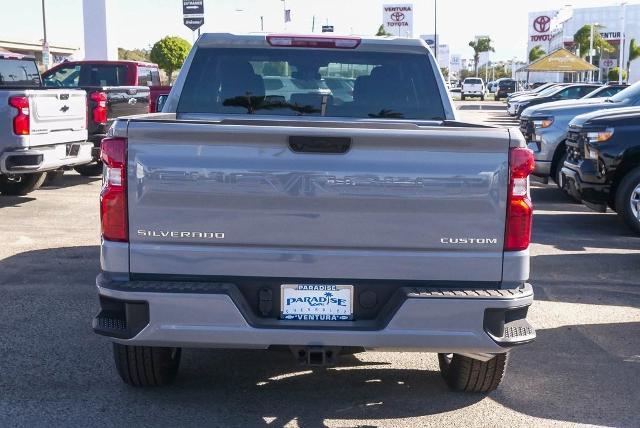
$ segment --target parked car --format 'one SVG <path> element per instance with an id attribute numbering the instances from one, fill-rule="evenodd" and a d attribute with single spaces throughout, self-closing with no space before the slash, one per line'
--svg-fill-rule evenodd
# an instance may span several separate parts
<path id="1" fill-rule="evenodd" d="M 567 128 L 571 120 L 579 115 L 600 110 L 633 106 L 640 106 L 640 83 L 636 83 L 609 98 L 594 98 L 564 101 L 549 103 L 527 109 L 521 116 L 520 127 L 530 148 L 534 151 L 536 160 L 534 174 L 546 180 L 550 177 L 559 185 L 559 174 L 566 155 L 565 141 L 567 132 Z"/>
<path id="2" fill-rule="evenodd" d="M 567 85 L 557 85 L 536 95 L 520 97 L 512 101 L 513 109 L 513 116 L 520 117 L 523 111 L 530 107 L 551 102 L 565 100 L 573 100 L 581 98 L 601 86 L 597 84 L 571 84 Z"/>
<path id="3" fill-rule="evenodd" d="M 298 95 L 302 93 L 306 94 L 313 93 L 318 95 L 322 94 L 331 95 L 331 90 L 327 85 L 326 80 L 315 80 L 306 78 L 300 73 L 294 73 L 292 77 L 286 76 L 264 76 L 263 79 L 266 95 L 274 99 L 274 97 L 280 97 L 285 102 L 297 102 Z"/>
<path id="4" fill-rule="evenodd" d="M 486 90 L 483 80 L 480 78 L 466 78 L 463 82 L 461 92 L 461 100 L 465 100 L 466 97 L 481 97 L 479 98 L 484 101 Z"/>
<path id="5" fill-rule="evenodd" d="M 551 87 L 560 84 L 558 83 L 550 82 L 527 90 L 522 90 L 512 93 L 507 96 L 507 100 L 508 102 L 517 97 L 528 95 L 538 94 L 547 89 Z"/>
<path id="6" fill-rule="evenodd" d="M 498 101 L 503 98 L 506 98 L 510 94 L 516 92 L 516 86 L 517 82 L 512 79 L 505 79 L 498 82 L 495 94 L 495 100 Z"/>
<path id="7" fill-rule="evenodd" d="M 561 171 L 561 182 L 568 192 L 594 210 L 604 213 L 608 207 L 617 212 L 619 216 L 635 233 L 640 234 L 640 139 L 640 107 L 628 107 L 594 112 L 578 116 L 571 121 L 566 142 L 567 156 Z"/>
<path id="8" fill-rule="evenodd" d="M 434 57 L 422 41 L 402 38 L 205 34 L 197 40 L 160 115 L 146 115 L 117 119 L 101 147 L 105 169 L 101 203 L 102 246 L 101 273 L 97 278 L 101 309 L 93 324 L 96 333 L 113 338 L 116 369 L 127 384 L 146 386 L 170 383 L 177 373 L 182 347 L 267 348 L 274 345 L 289 347 L 297 361 L 315 366 L 330 363 L 341 353 L 373 348 L 437 352 L 443 377 L 452 389 L 487 393 L 500 384 L 510 349 L 535 339 L 535 332 L 525 318 L 533 297 L 528 278 L 532 208 L 527 184 L 534 160 L 522 137 L 506 129 L 459 123 Z M 271 103 L 257 62 L 306 71 L 317 80 L 284 103 Z M 329 65 L 357 71 L 352 102 L 336 103 L 331 96 L 315 92 L 321 80 L 319 70 Z"/>
<path id="9" fill-rule="evenodd" d="M 76 171 L 83 175 L 94 176 L 102 173 L 102 165 L 99 159 L 99 150 L 100 142 L 106 135 L 108 128 L 115 118 L 122 116 L 131 115 L 149 112 L 150 86 L 160 85 L 160 79 L 157 65 L 145 62 L 129 61 L 70 61 L 58 65 L 43 73 L 43 82 L 46 87 L 55 88 L 75 88 L 85 90 L 87 94 L 87 108 L 89 113 L 87 126 L 89 139 L 94 145 L 93 156 L 93 162 L 87 165 L 75 166 Z"/>
<path id="10" fill-rule="evenodd" d="M 62 169 L 88 163 L 91 159 L 91 143 L 87 143 L 86 116 L 86 96 L 84 91 L 69 89 L 43 89 L 41 77 L 34 59 L 21 56 L 2 56 L 0 58 L 0 193 L 7 195 L 25 195 L 37 189 L 43 184 L 48 172 L 55 174 Z"/>
<path id="11" fill-rule="evenodd" d="M 343 102 L 353 102 L 353 92 L 355 83 L 355 79 L 339 77 L 324 77 L 323 80 L 328 88 L 331 90 L 331 94 L 336 101 Z"/>
<path id="12" fill-rule="evenodd" d="M 587 94 L 587 95 L 580 99 L 601 98 L 608 98 L 616 94 L 629 86 L 625 84 L 617 85 L 619 84 L 612 84 L 610 85 L 604 85 Z"/>

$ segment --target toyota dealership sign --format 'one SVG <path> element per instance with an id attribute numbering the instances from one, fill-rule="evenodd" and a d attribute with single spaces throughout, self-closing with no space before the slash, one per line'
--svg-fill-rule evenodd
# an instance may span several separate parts
<path id="1" fill-rule="evenodd" d="M 403 37 L 413 37 L 413 4 L 388 4 L 383 6 L 383 24 L 386 31 L 391 34 Z"/>
<path id="2" fill-rule="evenodd" d="M 551 38 L 551 20 L 552 18 L 548 15 L 542 14 L 534 17 L 530 27 L 530 40 L 533 42 L 549 41 Z"/>

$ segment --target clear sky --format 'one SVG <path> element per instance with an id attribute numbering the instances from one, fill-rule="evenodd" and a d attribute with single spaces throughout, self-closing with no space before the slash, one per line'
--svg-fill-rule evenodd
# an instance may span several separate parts
<path id="1" fill-rule="evenodd" d="M 472 52 L 467 43 L 477 35 L 491 35 L 496 49 L 495 59 L 524 58 L 526 48 L 528 11 L 558 9 L 567 3 L 577 7 L 603 6 L 620 3 L 607 0 L 488 0 L 481 1 L 461 0 L 439 0 L 438 5 L 438 30 L 441 42 L 451 44 L 451 52 L 470 57 Z M 113 24 L 117 29 L 115 35 L 118 46 L 128 48 L 144 48 L 166 35 L 178 35 L 192 41 L 192 32 L 182 25 L 182 0 L 108 0 L 113 3 Z M 316 32 L 326 21 L 335 26 L 336 33 L 373 34 L 382 22 L 382 5 L 394 1 L 370 0 L 287 0 L 286 5 L 292 12 L 292 20 L 286 29 L 290 32 L 311 32 L 312 18 L 316 15 Z M 264 31 L 283 32 L 283 2 L 279 0 L 205 0 L 205 24 L 202 30 L 209 32 L 227 31 L 248 32 L 260 30 L 260 16 L 264 17 Z M 41 0 L 0 0 L 0 40 L 6 40 L 38 42 L 42 37 Z M 50 44 L 81 47 L 83 43 L 82 0 L 45 0 L 47 8 L 47 27 Z M 434 33 L 434 0 L 414 0 L 414 36 Z"/>

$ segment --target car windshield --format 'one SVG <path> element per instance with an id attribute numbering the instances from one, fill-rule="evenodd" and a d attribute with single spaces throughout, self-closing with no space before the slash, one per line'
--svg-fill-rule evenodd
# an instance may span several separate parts
<path id="1" fill-rule="evenodd" d="M 198 50 L 189 69 L 176 113 L 256 114 L 267 115 L 302 115 L 344 117 L 436 120 L 444 118 L 444 107 L 429 57 L 425 54 L 381 53 L 352 50 L 314 50 L 313 54 L 303 49 L 282 49 L 278 48 L 242 49 L 203 48 Z"/>
<path id="2" fill-rule="evenodd" d="M 40 76 L 34 60 L 30 60 L 0 59 L 0 87 L 37 87 L 41 86 Z"/>
<path id="3" fill-rule="evenodd" d="M 608 99 L 610 102 L 614 102 L 616 103 L 621 102 L 634 101 L 640 99 L 640 81 L 634 84 L 619 92 Z"/>
<path id="4" fill-rule="evenodd" d="M 534 93 L 540 93 L 551 87 L 557 85 L 554 83 L 546 83 L 533 90 Z"/>
<path id="5" fill-rule="evenodd" d="M 563 86 L 552 86 L 540 92 L 539 93 L 538 95 L 542 97 L 546 96 L 553 95 L 560 91 L 565 87 Z"/>

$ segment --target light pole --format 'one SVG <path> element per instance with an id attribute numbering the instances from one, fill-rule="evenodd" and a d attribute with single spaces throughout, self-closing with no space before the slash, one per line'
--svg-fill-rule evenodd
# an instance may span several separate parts
<path id="1" fill-rule="evenodd" d="M 42 62 L 45 68 L 49 68 L 50 62 L 50 54 L 48 40 L 47 36 L 46 21 L 45 0 L 42 0 L 41 3 L 42 13 L 43 33 L 42 58 Z"/>
<path id="2" fill-rule="evenodd" d="M 285 33 L 287 29 L 287 27 L 286 4 L 286 0 L 282 0 L 283 6 L 283 14 L 284 28 Z"/>
<path id="3" fill-rule="evenodd" d="M 592 66 L 593 64 L 593 45 L 594 29 L 594 25 L 599 27 L 599 23 L 591 23 L 590 28 L 590 35 L 589 56 L 589 62 Z M 590 71 L 589 73 L 590 79 L 588 80 L 593 81 L 593 71 Z"/>
<path id="4" fill-rule="evenodd" d="M 438 56 L 438 52 L 439 48 L 438 43 L 437 22 L 437 0 L 434 0 L 434 29 L 435 49 L 435 58 L 437 62 Z"/>
<path id="5" fill-rule="evenodd" d="M 622 20 L 620 41 L 619 48 L 619 52 L 618 75 L 619 73 L 618 83 L 621 84 L 623 83 L 623 78 L 622 65 L 624 61 L 624 56 L 625 34 L 626 29 L 625 26 L 626 2 L 622 2 L 621 7 L 621 16 L 622 14 L 621 20 Z"/>

